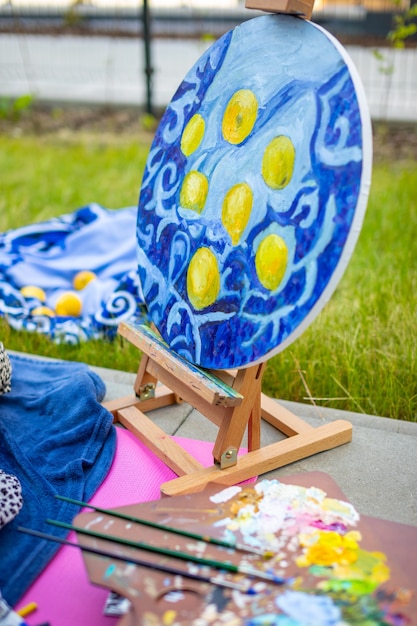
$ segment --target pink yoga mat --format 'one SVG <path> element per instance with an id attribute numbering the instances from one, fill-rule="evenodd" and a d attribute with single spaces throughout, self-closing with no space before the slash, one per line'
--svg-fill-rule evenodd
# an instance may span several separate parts
<path id="1" fill-rule="evenodd" d="M 25 619 L 28 625 L 33 626 L 46 622 L 53 626 L 114 626 L 120 618 L 114 618 L 103 615 L 103 609 L 109 593 L 106 589 L 94 586 L 89 582 L 81 553 L 78 549 L 64 545 L 15 608 L 19 609 L 31 602 L 37 603 L 38 609 Z M 108 508 L 160 499 L 160 484 L 177 476 L 128 431 L 117 427 L 117 447 L 114 461 L 109 473 L 91 501 L 94 505 Z M 206 467 L 212 464 L 212 443 L 180 438 L 175 438 L 182 446 Z M 71 533 L 68 537 L 70 541 L 76 541 L 75 533 Z"/>

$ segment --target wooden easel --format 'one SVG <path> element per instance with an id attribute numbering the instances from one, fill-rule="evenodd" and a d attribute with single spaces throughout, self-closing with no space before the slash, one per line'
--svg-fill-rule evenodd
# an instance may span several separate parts
<path id="1" fill-rule="evenodd" d="M 143 353 L 134 385 L 134 394 L 105 404 L 113 414 L 115 419 L 132 432 L 155 454 L 180 477 L 161 485 L 161 492 L 166 495 L 178 495 L 199 490 L 211 481 L 231 485 L 349 442 L 352 436 L 352 425 L 344 420 L 339 420 L 314 428 L 261 392 L 262 378 L 266 363 L 231 372 L 205 370 L 191 364 L 176 354 L 147 326 L 122 322 L 118 333 Z M 213 449 L 214 465 L 206 469 L 173 440 L 145 414 L 149 411 L 176 403 L 186 401 L 219 428 Z M 287 437 L 265 447 L 261 447 L 260 437 L 262 418 Z M 238 458 L 238 451 L 247 430 L 248 452 Z"/>
<path id="2" fill-rule="evenodd" d="M 222 370 L 210 371 L 195 366 L 174 353 L 148 326 L 123 323 L 119 326 L 119 333 L 143 353 L 134 386 L 134 395 L 104 404 L 113 414 L 115 419 L 135 434 L 144 444 L 180 477 L 162 485 L 161 490 L 165 495 L 178 495 L 199 490 L 211 481 L 229 485 L 234 484 L 351 441 L 352 425 L 347 421 L 339 420 L 314 428 L 261 392 L 265 363 L 230 372 Z M 188 403 L 219 428 L 213 449 L 213 466 L 206 469 L 146 416 L 146 412 L 183 401 Z M 288 13 L 307 18 L 311 16 L 314 0 L 246 0 L 246 7 L 272 12 Z M 267 446 L 261 448 L 261 422 L 262 418 L 287 437 Z M 238 452 L 246 432 L 248 452 L 238 458 Z"/>

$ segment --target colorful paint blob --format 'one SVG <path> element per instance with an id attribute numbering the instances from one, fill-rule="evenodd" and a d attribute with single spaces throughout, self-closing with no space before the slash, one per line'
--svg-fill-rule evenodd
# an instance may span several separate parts
<path id="1" fill-rule="evenodd" d="M 366 205 L 371 175 L 372 133 L 364 92 L 352 63 L 343 47 L 316 24 L 287 15 L 271 14 L 248 20 L 216 41 L 190 69 L 163 115 L 152 144 L 141 187 L 137 223 L 138 273 L 148 314 L 166 342 L 192 364 L 215 369 L 246 367 L 263 361 L 287 347 L 305 330 L 332 295 L 352 254 L 361 227 Z"/>
<path id="2" fill-rule="evenodd" d="M 381 587 L 390 580 L 391 573 L 384 552 L 365 550 L 361 545 L 363 538 L 357 527 L 361 518 L 352 505 L 346 501 L 329 498 L 323 490 L 316 487 L 307 488 L 274 480 L 259 480 L 255 486 L 226 488 L 211 498 L 212 502 L 229 504 L 225 508 L 226 517 L 218 521 L 217 525 L 234 536 L 242 536 L 246 545 L 268 548 L 273 555 L 268 562 L 269 571 L 276 571 L 288 582 L 274 595 L 275 612 L 267 603 L 262 613 L 262 600 L 253 599 L 251 607 L 254 616 L 242 621 L 237 620 L 236 625 L 311 626 L 406 626 L 408 619 L 395 603 L 401 602 L 402 589 L 388 592 Z M 405 593 L 403 605 L 410 600 Z"/>

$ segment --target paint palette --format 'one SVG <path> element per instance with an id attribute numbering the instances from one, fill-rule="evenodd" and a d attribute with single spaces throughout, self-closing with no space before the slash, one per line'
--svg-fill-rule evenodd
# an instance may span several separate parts
<path id="1" fill-rule="evenodd" d="M 118 593 L 130 600 L 130 609 L 118 626 L 133 626 L 157 624 L 253 626 L 258 624 L 282 626 L 313 623 L 306 619 L 315 616 L 314 624 L 352 626 L 365 623 L 407 625 L 408 616 L 416 614 L 416 598 L 412 595 L 417 573 L 417 565 L 409 559 L 408 546 L 416 541 L 417 528 L 361 517 L 328 475 L 319 471 L 276 480 L 260 480 L 256 483 L 230 487 L 211 485 L 202 493 L 184 495 L 121 508 L 116 510 L 163 524 L 167 530 L 155 529 L 100 513 L 81 513 L 74 521 L 74 525 L 130 540 L 146 542 L 196 557 L 254 569 L 272 576 L 272 581 L 239 573 L 232 574 L 213 567 L 155 554 L 78 534 L 79 543 L 113 552 L 123 560 L 84 554 L 90 581 Z M 267 556 L 211 545 L 203 537 L 214 537 L 228 541 L 236 541 L 254 550 L 267 549 Z M 184 572 L 174 574 L 137 566 L 131 561 L 140 555 L 161 568 L 173 567 Z M 215 576 L 222 584 L 203 583 L 188 579 L 186 573 Z M 195 540 L 168 532 L 168 527 L 200 533 L 202 540 Z M 250 593 L 226 587 L 227 581 L 231 586 L 249 582 Z M 372 621 L 378 615 L 379 622 Z"/>
<path id="2" fill-rule="evenodd" d="M 342 46 L 324 30 L 310 22 L 287 15 L 273 14 L 250 19 L 216 41 L 188 72 L 163 115 L 150 150 L 140 192 L 137 225 L 137 244 L 141 287 L 150 318 L 171 348 L 193 364 L 214 369 L 241 368 L 266 360 L 292 343 L 316 317 L 335 289 L 352 254 L 362 223 L 370 184 L 372 146 L 370 121 L 364 93 L 353 64 Z"/>

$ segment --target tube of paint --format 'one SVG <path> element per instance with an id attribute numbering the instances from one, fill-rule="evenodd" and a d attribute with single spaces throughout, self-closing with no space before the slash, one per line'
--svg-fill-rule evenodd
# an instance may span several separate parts
<path id="1" fill-rule="evenodd" d="M 26 622 L 10 607 L 0 594 L 0 626 L 27 626 Z"/>

